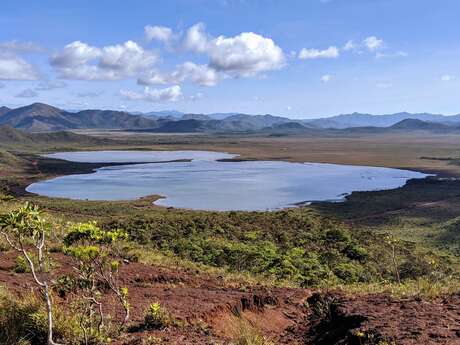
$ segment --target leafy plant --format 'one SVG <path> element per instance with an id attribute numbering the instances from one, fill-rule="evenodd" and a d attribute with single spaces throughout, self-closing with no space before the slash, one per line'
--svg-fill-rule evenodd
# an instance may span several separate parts
<path id="1" fill-rule="evenodd" d="M 64 239 L 65 246 L 64 251 L 67 254 L 72 256 L 77 259 L 78 263 L 76 270 L 78 274 L 79 284 L 83 292 L 82 298 L 76 307 L 81 310 L 83 317 L 78 321 L 83 332 L 86 343 L 90 337 L 101 335 L 105 326 L 106 315 L 104 314 L 103 307 L 101 300 L 101 287 L 107 287 L 114 293 L 124 310 L 125 314 L 120 326 L 120 329 L 124 327 L 130 316 L 130 306 L 128 300 L 128 288 L 120 286 L 119 276 L 118 276 L 120 265 L 114 245 L 117 241 L 121 241 L 127 239 L 127 235 L 123 230 L 104 231 L 94 222 L 74 224 Z"/>
<path id="2" fill-rule="evenodd" d="M 15 250 L 20 253 L 25 261 L 26 261 L 35 282 L 42 292 L 46 303 L 48 324 L 48 330 L 47 345 L 56 345 L 53 339 L 53 313 L 51 291 L 50 283 L 45 275 L 45 265 L 47 258 L 47 253 L 45 249 L 46 241 L 46 236 L 50 231 L 50 224 L 46 222 L 37 206 L 27 203 L 23 207 L 18 210 L 0 216 L 0 231 L 4 236 L 8 244 Z M 27 249 L 28 245 L 32 247 L 37 258 L 37 262 L 35 264 L 31 254 Z"/>
<path id="3" fill-rule="evenodd" d="M 148 329 L 163 329 L 173 325 L 175 321 L 172 315 L 157 302 L 150 304 L 149 309 L 144 318 L 144 327 Z"/>

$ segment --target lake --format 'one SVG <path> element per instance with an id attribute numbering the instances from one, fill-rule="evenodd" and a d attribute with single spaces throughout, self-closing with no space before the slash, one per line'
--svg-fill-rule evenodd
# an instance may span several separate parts
<path id="1" fill-rule="evenodd" d="M 345 196 L 354 191 L 367 191 L 399 188 L 410 179 L 429 176 L 419 172 L 388 168 L 315 163 L 293 163 L 281 161 L 217 161 L 237 157 L 227 153 L 200 151 L 98 151 L 96 152 L 64 152 L 45 155 L 49 157 L 78 162 L 119 163 L 144 163 L 105 167 L 98 169 L 94 173 L 69 175 L 35 183 L 28 187 L 27 191 L 44 196 L 88 200 L 131 200 L 150 195 L 160 195 L 164 197 L 156 201 L 157 205 L 191 209 L 227 211 L 228 210 L 271 210 L 294 206 L 298 203 L 317 201 L 342 201 Z"/>

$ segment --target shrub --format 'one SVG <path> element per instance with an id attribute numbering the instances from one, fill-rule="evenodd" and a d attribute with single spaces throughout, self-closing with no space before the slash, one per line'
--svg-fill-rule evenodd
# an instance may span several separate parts
<path id="1" fill-rule="evenodd" d="M 47 343 L 48 326 L 47 317 L 47 312 L 41 301 L 33 295 L 28 295 L 20 299 L 16 299 L 4 291 L 0 291 L 0 344 L 7 345 L 27 344 L 36 345 L 42 345 Z M 57 308 L 54 308 L 54 334 L 56 341 L 71 345 L 78 344 L 74 341 L 77 337 L 78 330 L 73 319 L 68 316 Z"/>
<path id="2" fill-rule="evenodd" d="M 128 300 L 128 288 L 122 287 L 119 278 L 119 271 L 120 263 L 117 259 L 119 252 L 116 247 L 116 242 L 127 239 L 127 235 L 123 230 L 104 231 L 94 222 L 74 224 L 64 239 L 65 248 L 64 252 L 74 257 L 78 262 L 78 266 L 75 268 L 78 272 L 83 298 L 88 303 L 81 303 L 80 306 L 83 314 L 87 313 L 89 317 L 81 319 L 80 326 L 86 334 L 99 333 L 104 326 L 106 316 L 104 315 L 99 291 L 101 286 L 106 287 L 114 293 L 118 301 L 124 310 L 124 317 L 120 325 L 120 330 L 124 327 L 130 316 L 130 306 Z"/>
<path id="3" fill-rule="evenodd" d="M 363 273 L 361 267 L 351 263 L 342 263 L 335 266 L 333 270 L 334 274 L 344 282 L 347 283 L 354 283 L 364 280 L 362 279 Z"/>
<path id="4" fill-rule="evenodd" d="M 174 317 L 163 307 L 158 302 L 150 304 L 149 309 L 144 318 L 144 327 L 147 329 L 164 329 L 176 324 Z"/>
<path id="5" fill-rule="evenodd" d="M 253 326 L 247 321 L 241 320 L 237 329 L 234 336 L 234 341 L 231 343 L 234 345 L 274 345 L 274 343 L 268 339 L 268 338 L 261 334 L 261 332 Z"/>
<path id="6" fill-rule="evenodd" d="M 15 260 L 15 267 L 14 265 L 13 271 L 16 273 L 24 273 L 31 272 L 28 263 L 27 263 L 25 258 L 21 255 L 18 255 Z"/>

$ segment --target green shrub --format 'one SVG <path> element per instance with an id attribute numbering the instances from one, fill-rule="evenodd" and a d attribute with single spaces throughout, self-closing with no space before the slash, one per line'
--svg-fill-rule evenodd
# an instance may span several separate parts
<path id="1" fill-rule="evenodd" d="M 233 335 L 234 341 L 230 344 L 235 345 L 274 345 L 274 343 L 266 337 L 257 329 L 253 326 L 247 321 L 241 320 L 238 327 L 235 332 L 234 337 Z"/>
<path id="2" fill-rule="evenodd" d="M 363 272 L 362 268 L 358 265 L 350 263 L 341 263 L 334 267 L 333 270 L 334 274 L 344 282 L 347 283 L 354 283 L 359 282 L 364 280 L 363 277 Z"/>
<path id="3" fill-rule="evenodd" d="M 16 273 L 26 273 L 31 272 L 30 269 L 30 268 L 26 260 L 23 255 L 18 255 L 15 260 L 15 267 L 14 265 L 13 271 Z"/>
<path id="4" fill-rule="evenodd" d="M 176 324 L 174 317 L 163 307 L 158 303 L 153 303 L 149 305 L 149 309 L 146 314 L 144 318 L 144 328 L 149 329 L 163 329 L 167 328 Z"/>
<path id="5" fill-rule="evenodd" d="M 33 295 L 26 296 L 20 299 L 16 299 L 4 291 L 0 291 L 0 344 L 7 345 L 27 344 L 34 345 L 41 345 L 46 344 L 48 327 L 47 314 L 42 302 Z M 57 308 L 54 309 L 55 325 L 55 340 L 59 342 L 71 345 L 79 344 L 74 340 L 78 338 L 78 329 L 72 319 Z"/>

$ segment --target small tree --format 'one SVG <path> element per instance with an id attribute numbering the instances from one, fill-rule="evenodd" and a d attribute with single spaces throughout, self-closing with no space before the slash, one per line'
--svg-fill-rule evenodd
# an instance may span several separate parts
<path id="1" fill-rule="evenodd" d="M 398 284 L 402 284 L 401 283 L 400 275 L 397 262 L 396 252 L 396 249 L 400 242 L 399 239 L 398 239 L 391 235 L 387 235 L 385 238 L 385 242 L 389 245 L 390 249 L 390 253 L 394 272 L 396 280 L 397 280 Z"/>
<path id="2" fill-rule="evenodd" d="M 29 267 L 34 280 L 43 294 L 46 305 L 48 320 L 48 330 L 47 345 L 58 345 L 53 339 L 53 313 L 50 283 L 45 275 L 45 264 L 47 260 L 46 243 L 46 236 L 49 232 L 51 227 L 42 216 L 38 207 L 27 202 L 23 207 L 18 210 L 0 216 L 0 232 L 5 238 L 9 245 L 23 256 Z M 36 263 L 34 263 L 32 253 L 28 253 L 28 248 L 32 248 L 37 258 Z"/>
<path id="3" fill-rule="evenodd" d="M 75 224 L 64 239 L 65 249 L 66 253 L 77 259 L 78 263 L 78 267 L 74 267 L 78 273 L 85 300 L 88 302 L 85 307 L 88 318 L 82 321 L 80 325 L 84 332 L 86 339 L 89 332 L 96 331 L 99 335 L 104 324 L 104 316 L 102 304 L 100 301 L 100 293 L 99 289 L 102 285 L 108 287 L 116 296 L 124 311 L 124 317 L 121 323 L 120 328 L 124 326 L 129 319 L 130 315 L 130 306 L 128 302 L 128 289 L 121 286 L 118 275 L 120 263 L 117 259 L 118 256 L 114 247 L 117 241 L 128 239 L 127 233 L 121 230 L 104 231 L 98 227 L 95 222 Z M 98 315 L 97 320 L 95 320 L 95 315 Z"/>

